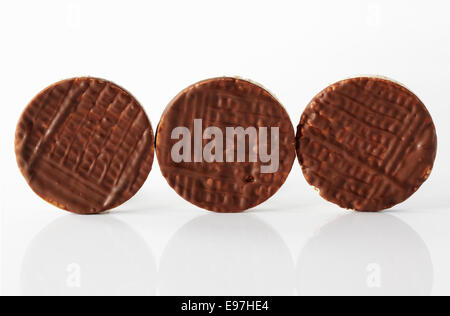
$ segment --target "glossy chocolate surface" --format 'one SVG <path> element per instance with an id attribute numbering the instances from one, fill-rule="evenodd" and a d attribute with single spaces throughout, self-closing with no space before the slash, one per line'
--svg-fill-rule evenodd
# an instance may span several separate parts
<path id="1" fill-rule="evenodd" d="M 314 98 L 303 113 L 297 132 L 297 154 L 307 181 L 319 190 L 322 197 L 344 208 L 362 211 L 378 211 L 390 208 L 404 201 L 417 191 L 430 174 L 434 163 L 437 147 L 437 137 L 432 119 L 426 108 L 419 98 L 403 86 L 388 80 L 377 78 L 355 78 L 342 81 L 328 87 Z"/>
<path id="2" fill-rule="evenodd" d="M 102 212 L 116 207 L 128 200 L 138 191 L 147 178 L 152 166 L 154 154 L 154 137 L 150 123 L 144 111 L 137 101 L 127 92 L 113 83 L 93 78 L 76 78 L 57 83 L 47 88 L 32 100 L 25 110 L 18 124 L 16 132 L 15 148 L 18 165 L 31 188 L 45 200 L 65 210 L 82 214 L 92 214 Z"/>
<path id="3" fill-rule="evenodd" d="M 158 126 L 156 140 L 156 148 L 158 160 L 162 173 L 171 187 L 181 196 L 188 201 L 202 208 L 217 212 L 240 212 L 256 206 L 265 201 L 278 191 L 287 178 L 295 159 L 295 134 L 293 126 L 287 113 L 278 101 L 268 92 L 259 86 L 244 80 L 232 78 L 219 78 L 203 81 L 191 86 L 180 93 L 167 107 Z M 279 168 L 277 172 L 265 174 L 261 173 L 262 161 L 252 162 L 184 162 L 178 163 L 174 162 L 171 156 L 172 147 L 178 140 L 172 139 L 171 135 L 173 130 L 178 127 L 187 127 L 190 131 L 194 130 L 194 119 L 202 119 L 204 127 L 216 126 L 223 131 L 228 127 L 256 127 L 279 127 Z M 249 149 L 246 145 L 246 157 L 249 153 Z M 190 144 L 195 145 L 192 138 Z"/>

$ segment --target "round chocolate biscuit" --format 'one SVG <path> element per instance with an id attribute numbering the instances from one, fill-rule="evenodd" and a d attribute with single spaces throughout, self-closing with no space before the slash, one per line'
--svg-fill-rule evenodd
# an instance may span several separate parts
<path id="1" fill-rule="evenodd" d="M 240 212 L 254 207 L 265 201 L 278 191 L 287 178 L 295 159 L 295 131 L 287 113 L 280 103 L 267 91 L 260 86 L 244 80 L 232 78 L 217 78 L 200 82 L 189 87 L 180 93 L 167 107 L 158 126 L 156 136 L 156 151 L 162 173 L 171 187 L 184 199 L 202 208 L 216 212 Z M 266 154 L 273 155 L 269 160 Z"/>
<path id="2" fill-rule="evenodd" d="M 365 77 L 345 80 L 330 86 L 316 96 L 307 107 L 301 118 L 297 133 L 297 154 L 307 181 L 319 190 L 322 197 L 344 208 L 360 211 L 382 211 L 404 201 L 414 193 L 430 175 L 435 159 L 437 147 L 437 137 L 432 119 L 426 108 L 417 96 L 401 85 L 388 80 L 372 77 Z"/>
<path id="3" fill-rule="evenodd" d="M 92 78 L 76 78 L 63 81 L 50 86 L 35 97 L 27 107 L 21 117 L 16 130 L 15 148 L 18 165 L 28 184 L 41 198 L 62 209 L 79 214 L 95 214 L 114 208 L 130 199 L 143 185 L 151 169 L 154 157 L 154 138 L 152 128 L 148 118 L 137 100 L 125 90 L 108 81 Z"/>

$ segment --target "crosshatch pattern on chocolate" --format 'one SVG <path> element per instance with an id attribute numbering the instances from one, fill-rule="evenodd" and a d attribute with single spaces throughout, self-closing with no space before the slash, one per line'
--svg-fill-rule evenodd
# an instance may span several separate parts
<path id="1" fill-rule="evenodd" d="M 336 83 L 323 91 L 312 100 L 302 116 L 297 133 L 297 153 L 304 174 L 309 184 L 319 189 L 322 197 L 344 208 L 362 211 L 378 211 L 389 208 L 404 201 L 414 193 L 430 175 L 435 159 L 437 147 L 437 140 L 435 128 L 432 119 L 423 103 L 411 92 L 399 84 L 380 78 L 355 78 Z"/>
<path id="2" fill-rule="evenodd" d="M 86 214 L 102 212 L 118 206 L 133 196 L 145 182 L 152 166 L 154 154 L 154 139 L 151 125 L 144 111 L 137 101 L 127 92 L 113 83 L 93 78 L 77 78 L 60 82 L 51 86 L 39 94 L 26 108 L 17 126 L 15 147 L 18 164 L 29 185 L 39 196 L 58 207 L 72 212 Z"/>
<path id="3" fill-rule="evenodd" d="M 240 212 L 256 206 L 265 201 L 277 192 L 289 175 L 295 158 L 295 131 L 287 113 L 281 105 L 269 92 L 257 85 L 244 80 L 232 78 L 218 78 L 204 81 L 191 86 L 182 92 L 169 104 L 164 113 L 159 124 L 156 135 L 156 148 L 159 164 L 163 175 L 171 187 L 181 196 L 188 201 L 202 208 L 217 212 Z M 217 162 L 207 163 L 185 162 L 177 163 L 172 160 L 171 153 L 172 147 L 178 140 L 171 139 L 171 134 L 174 128 L 181 126 L 186 127 L 193 132 L 195 119 L 202 119 L 204 127 L 215 126 L 225 131 L 227 127 L 256 127 L 279 127 L 279 170 L 274 173 L 261 174 L 261 162 Z M 246 157 L 249 153 L 249 149 L 246 145 Z M 208 142 L 203 140 L 203 147 Z M 268 147 L 272 146 L 269 140 Z"/>

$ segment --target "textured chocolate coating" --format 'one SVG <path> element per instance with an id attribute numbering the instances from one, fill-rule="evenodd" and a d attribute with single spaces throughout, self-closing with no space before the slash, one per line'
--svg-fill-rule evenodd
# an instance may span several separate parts
<path id="1" fill-rule="evenodd" d="M 116 207 L 128 200 L 141 188 L 151 170 L 154 156 L 154 138 L 150 122 L 140 104 L 127 92 L 113 83 L 93 78 L 76 78 L 57 83 L 47 88 L 32 100 L 25 110 L 17 126 L 15 144 L 16 156 L 19 167 L 31 188 L 42 198 L 60 208 L 79 214 L 90 214 L 99 213 Z"/>
<path id="2" fill-rule="evenodd" d="M 303 113 L 297 133 L 297 154 L 307 181 L 313 186 L 319 189 L 322 197 L 344 208 L 362 211 L 378 211 L 390 208 L 410 197 L 430 175 L 435 159 L 437 147 L 437 137 L 432 119 L 423 103 L 411 91 L 396 83 L 378 78 L 355 78 L 339 82 L 325 89 L 314 98 Z"/>
<path id="3" fill-rule="evenodd" d="M 259 86 L 244 80 L 229 78 L 218 78 L 204 81 L 191 86 L 180 93 L 167 107 L 158 126 L 156 138 L 156 148 L 158 160 L 162 173 L 170 185 L 181 196 L 188 201 L 202 208 L 217 212 L 240 212 L 256 206 L 265 201 L 278 191 L 287 178 L 295 159 L 295 131 L 287 113 L 278 101 L 268 92 Z M 218 127 L 225 133 L 226 127 L 256 127 L 279 128 L 279 168 L 276 173 L 266 174 L 261 173 L 261 162 L 229 162 L 188 162 L 174 163 L 171 157 L 171 149 L 178 140 L 171 139 L 172 130 L 177 127 L 187 127 L 192 132 L 194 128 L 194 119 L 202 119 L 204 128 L 212 126 Z M 246 157 L 249 153 L 248 146 L 246 146 Z M 203 139 L 203 146 L 208 142 Z"/>

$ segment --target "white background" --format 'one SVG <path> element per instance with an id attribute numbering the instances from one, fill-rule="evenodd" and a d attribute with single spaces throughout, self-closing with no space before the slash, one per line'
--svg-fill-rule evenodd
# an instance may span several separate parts
<path id="1" fill-rule="evenodd" d="M 191 1 L 71 1 L 51 0 L 31 1 L 18 0 L 0 2 L 0 56 L 1 226 L 1 289 L 3 294 L 222 294 L 226 295 L 293 294 L 450 294 L 450 251 L 449 144 L 450 34 L 449 1 L 377 0 L 268 1 L 264 0 Z M 417 94 L 428 107 L 437 127 L 439 147 L 435 168 L 429 181 L 407 202 L 381 214 L 359 214 L 346 211 L 324 201 L 306 184 L 297 161 L 282 190 L 265 204 L 243 214 L 231 215 L 210 214 L 187 203 L 166 184 L 156 162 L 145 186 L 132 200 L 107 215 L 87 217 L 67 214 L 45 203 L 28 188 L 16 165 L 13 146 L 15 126 L 23 109 L 36 94 L 51 83 L 75 76 L 93 76 L 109 79 L 131 91 L 144 106 L 155 129 L 164 108 L 180 90 L 200 80 L 225 75 L 249 78 L 262 84 L 275 94 L 286 108 L 295 127 L 304 108 L 314 95 L 334 81 L 362 74 L 384 75 L 401 82 Z"/>

